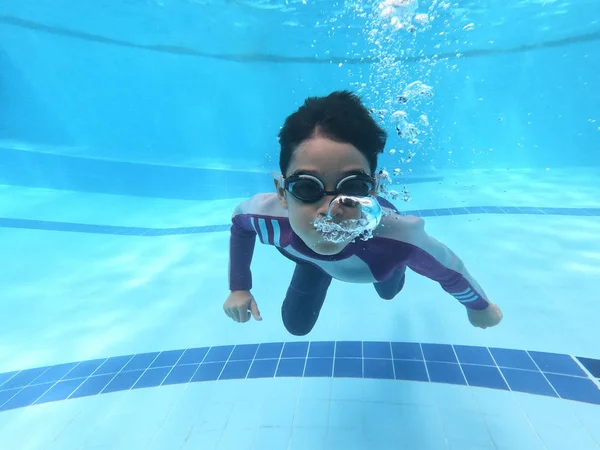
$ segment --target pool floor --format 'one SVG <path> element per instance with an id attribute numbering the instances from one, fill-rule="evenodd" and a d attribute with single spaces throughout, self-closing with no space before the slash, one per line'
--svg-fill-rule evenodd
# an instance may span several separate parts
<path id="1" fill-rule="evenodd" d="M 598 386 L 593 364 L 584 365 L 577 357 L 599 360 L 596 287 L 600 272 L 600 171 L 572 170 L 446 173 L 442 182 L 409 185 L 414 200 L 398 207 L 425 216 L 427 232 L 453 249 L 506 317 L 497 328 L 482 330 L 471 327 L 462 306 L 433 282 L 410 272 L 403 292 L 393 301 L 381 301 L 372 286 L 333 282 L 316 328 L 303 339 L 287 334 L 278 312 L 294 267 L 273 248 L 257 244 L 253 263 L 254 293 L 264 321 L 237 325 L 225 316 L 221 307 L 227 295 L 228 234 L 225 230 L 236 201 L 198 202 L 125 197 L 0 185 L 1 302 L 0 331 L 0 449 L 389 449 L 600 449 Z M 281 354 L 260 358 L 261 345 L 281 344 Z M 466 350 L 489 357 L 492 363 L 462 359 Z M 402 356 L 393 349 L 419 347 L 420 357 Z M 360 348 L 360 354 L 342 354 L 340 348 Z M 148 362 L 134 370 L 126 365 L 146 358 Z M 425 371 L 427 379 L 419 379 L 410 367 Z M 202 360 L 181 360 L 200 351 Z M 521 356 L 536 367 L 519 366 Z M 250 357 L 232 355 L 254 348 Z M 156 361 L 179 355 L 167 365 Z M 157 234 L 154 230 L 185 230 Z M 39 402 L 44 395 L 55 401 Z M 454 360 L 443 359 L 449 350 Z"/>

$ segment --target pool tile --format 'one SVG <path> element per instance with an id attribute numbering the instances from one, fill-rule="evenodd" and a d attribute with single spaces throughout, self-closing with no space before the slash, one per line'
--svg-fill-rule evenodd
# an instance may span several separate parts
<path id="1" fill-rule="evenodd" d="M 576 357 L 582 364 L 590 373 L 593 377 L 600 378 L 600 360 L 596 359 L 580 357 Z"/>
<path id="2" fill-rule="evenodd" d="M 494 367 L 478 365 L 462 364 L 462 368 L 467 381 L 470 386 L 486 387 L 488 388 L 509 390 L 509 389 L 498 368 Z"/>
<path id="3" fill-rule="evenodd" d="M 283 351 L 280 358 L 302 358 L 306 357 L 308 350 L 309 342 L 287 342 L 284 346 Z"/>
<path id="4" fill-rule="evenodd" d="M 49 369 L 47 367 L 43 367 L 41 368 L 35 368 L 23 370 L 18 373 L 4 383 L 2 387 L 3 390 L 8 390 L 16 388 L 20 388 L 25 387 L 35 382 L 36 379 Z"/>
<path id="5" fill-rule="evenodd" d="M 252 364 L 248 373 L 247 378 L 270 378 L 274 377 L 279 360 L 275 359 L 261 359 L 259 360 L 255 359 Z"/>
<path id="6" fill-rule="evenodd" d="M 52 386 L 43 396 L 36 401 L 36 404 L 38 404 L 55 401 L 64 400 L 68 398 L 84 381 L 84 379 L 69 379 L 71 380 L 60 381 Z"/>
<path id="7" fill-rule="evenodd" d="M 288 358 L 279 360 L 279 365 L 276 372 L 276 377 L 301 377 L 304 371 L 306 360 L 305 358 Z"/>
<path id="8" fill-rule="evenodd" d="M 149 368 L 162 367 L 171 367 L 177 363 L 177 362 L 183 354 L 185 350 L 171 350 L 169 351 L 165 351 L 161 352 L 151 364 Z"/>
<path id="9" fill-rule="evenodd" d="M 233 351 L 234 347 L 233 344 L 229 346 L 219 346 L 211 347 L 204 359 L 203 363 L 218 362 L 224 362 L 228 360 Z"/>
<path id="10" fill-rule="evenodd" d="M 186 383 L 190 382 L 193 376 L 197 370 L 200 364 L 189 364 L 187 365 L 179 365 L 175 366 L 165 379 L 162 384 L 164 385 L 168 385 Z"/>
<path id="11" fill-rule="evenodd" d="M 392 342 L 391 344 L 393 357 L 394 359 L 415 360 L 423 360 L 423 353 L 421 349 L 421 345 L 418 343 Z"/>
<path id="12" fill-rule="evenodd" d="M 455 363 L 427 361 L 427 368 L 431 382 L 447 383 L 452 384 L 465 385 L 467 384 L 459 365 Z"/>
<path id="13" fill-rule="evenodd" d="M 436 216 L 447 216 L 452 215 L 452 212 L 447 208 L 437 208 L 433 210 Z"/>
<path id="14" fill-rule="evenodd" d="M 585 373 L 578 364 L 574 361 L 572 357 L 568 355 L 531 351 L 528 351 L 529 354 L 542 372 L 547 372 L 559 374 L 583 377 L 587 377 Z"/>
<path id="15" fill-rule="evenodd" d="M 309 358 L 314 357 L 324 357 L 333 358 L 334 354 L 335 346 L 335 342 L 329 341 L 331 342 L 311 342 L 310 344 L 308 356 Z"/>
<path id="16" fill-rule="evenodd" d="M 236 345 L 233 351 L 230 356 L 230 361 L 241 360 L 249 360 L 251 361 L 254 357 L 258 349 L 258 344 L 247 344 L 245 345 Z"/>
<path id="17" fill-rule="evenodd" d="M 43 373 L 35 379 L 34 384 L 41 384 L 49 382 L 55 382 L 61 379 L 75 367 L 78 364 L 74 362 L 72 363 L 68 363 L 52 366 L 51 366 Z"/>
<path id="18" fill-rule="evenodd" d="M 6 390 L 0 391 L 0 407 L 9 400 L 22 390 L 22 388 L 14 388 L 16 389 Z"/>
<path id="19" fill-rule="evenodd" d="M 402 380 L 421 381 L 428 382 L 429 380 L 426 367 L 424 361 L 398 360 L 394 360 L 395 375 L 397 380 Z"/>
<path id="20" fill-rule="evenodd" d="M 208 352 L 210 348 L 206 347 L 201 348 L 194 348 L 185 350 L 181 357 L 177 362 L 177 365 L 192 364 L 197 364 L 202 363 Z"/>
<path id="21" fill-rule="evenodd" d="M 556 397 L 558 396 L 556 394 L 541 372 L 537 372 L 525 370 L 506 368 L 502 368 L 501 371 L 511 390 L 534 394 Z"/>
<path id="22" fill-rule="evenodd" d="M 26 387 L 22 389 L 0 407 L 0 411 L 4 411 L 8 410 L 32 405 L 39 398 L 48 390 L 52 387 L 53 383 L 46 383 L 44 384 L 39 384 Z"/>
<path id="23" fill-rule="evenodd" d="M 481 207 L 486 213 L 491 214 L 505 214 L 505 211 L 501 208 L 497 206 L 483 206 Z"/>
<path id="24" fill-rule="evenodd" d="M 98 394 L 107 386 L 109 382 L 113 379 L 114 375 L 110 374 L 104 375 L 92 376 L 86 379 L 73 393 L 69 398 L 76 398 L 94 395 Z"/>
<path id="25" fill-rule="evenodd" d="M 490 348 L 490 351 L 496 362 L 499 367 L 511 368 L 538 371 L 537 367 L 526 351 L 522 350 L 495 348 Z"/>
<path id="26" fill-rule="evenodd" d="M 393 363 L 391 359 L 372 359 L 364 358 L 364 378 L 387 379 L 395 379 Z"/>
<path id="27" fill-rule="evenodd" d="M 509 214 L 521 214 L 523 213 L 519 207 L 511 206 L 504 206 L 500 207 L 504 213 Z"/>
<path id="28" fill-rule="evenodd" d="M 225 366 L 225 362 L 216 362 L 208 363 L 206 362 L 201 364 L 196 372 L 192 378 L 191 382 L 206 381 L 213 381 L 218 379 L 221 372 Z"/>
<path id="29" fill-rule="evenodd" d="M 427 361 L 456 363 L 458 362 L 452 346 L 447 344 L 422 344 L 422 348 L 425 360 Z"/>
<path id="30" fill-rule="evenodd" d="M 133 355 L 128 355 L 126 356 L 120 356 L 108 358 L 94 373 L 94 375 L 111 374 L 115 374 L 121 371 L 126 364 L 130 361 Z"/>
<path id="31" fill-rule="evenodd" d="M 277 359 L 280 357 L 283 347 L 283 343 L 261 343 L 259 347 L 255 356 L 255 359 Z"/>
<path id="32" fill-rule="evenodd" d="M 363 354 L 364 358 L 375 358 L 392 359 L 391 346 L 389 342 L 363 342 Z"/>
<path id="33" fill-rule="evenodd" d="M 357 341 L 316 341 L 231 345 L 148 353 L 61 364 L 52 366 L 0 374 L 0 405 L 6 409 L 109 392 L 191 382 L 249 378 L 304 377 L 390 379 L 457 384 L 504 390 L 511 390 L 596 404 L 600 404 L 600 391 L 572 356 L 532 351 L 457 345 L 401 342 Z M 597 360 L 578 358 L 593 373 L 597 373 Z M 45 391 L 33 398 L 37 391 L 31 387 L 45 386 Z"/>
<path id="34" fill-rule="evenodd" d="M 232 361 L 230 360 L 225 366 L 219 378 L 220 380 L 229 379 L 242 379 L 246 378 L 250 368 L 252 361 L 250 360 L 244 360 Z"/>
<path id="35" fill-rule="evenodd" d="M 423 209 L 418 211 L 420 217 L 434 217 L 436 216 L 435 211 L 434 209 Z"/>
<path id="36" fill-rule="evenodd" d="M 335 358 L 334 363 L 334 377 L 355 378 L 362 378 L 363 374 L 363 360 L 359 358 Z"/>
<path id="37" fill-rule="evenodd" d="M 136 389 L 153 387 L 160 386 L 163 382 L 171 370 L 171 368 L 167 367 L 161 367 L 157 368 L 149 369 L 145 371 L 132 387 L 132 389 Z"/>
<path id="38" fill-rule="evenodd" d="M 496 365 L 490 353 L 486 347 L 482 347 L 459 345 L 455 345 L 454 349 L 461 364 L 470 364 L 490 366 L 494 366 Z"/>
<path id="39" fill-rule="evenodd" d="M 450 211 L 452 215 L 462 215 L 469 214 L 469 212 L 466 208 L 462 207 L 457 207 L 453 208 L 449 208 L 449 212 Z"/>
<path id="40" fill-rule="evenodd" d="M 482 207 L 478 206 L 480 207 L 474 206 L 476 207 L 466 207 L 466 208 L 470 215 L 471 214 L 484 214 L 485 212 L 485 211 Z"/>
<path id="41" fill-rule="evenodd" d="M 600 389 L 591 379 L 548 373 L 546 376 L 548 380 L 552 385 L 561 398 L 600 405 Z"/>
<path id="42" fill-rule="evenodd" d="M 161 352 L 154 352 L 148 353 L 138 354 L 134 355 L 129 361 L 122 369 L 124 371 L 136 370 L 140 370 L 147 369 L 160 353 Z"/>
<path id="43" fill-rule="evenodd" d="M 306 362 L 306 365 L 304 373 L 304 377 L 331 377 L 333 370 L 333 358 L 313 358 L 309 357 Z"/>
<path id="44" fill-rule="evenodd" d="M 335 352 L 336 358 L 350 358 L 348 357 L 362 358 L 362 342 L 358 341 L 341 341 L 336 343 Z"/>
<path id="45" fill-rule="evenodd" d="M 14 375 L 18 373 L 18 371 L 11 371 L 13 372 L 0 373 L 0 390 L 3 390 L 3 383 L 4 383 L 14 376 Z"/>
<path id="46" fill-rule="evenodd" d="M 102 393 L 106 393 L 127 390 L 131 389 L 144 372 L 145 371 L 139 370 L 134 371 L 122 372 L 114 376 L 114 377 L 107 385 L 103 390 Z"/>

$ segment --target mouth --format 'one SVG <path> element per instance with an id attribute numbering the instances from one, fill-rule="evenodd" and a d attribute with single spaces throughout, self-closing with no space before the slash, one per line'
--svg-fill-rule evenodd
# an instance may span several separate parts
<path id="1" fill-rule="evenodd" d="M 338 244 L 352 241 L 359 237 L 364 240 L 368 239 L 372 234 L 369 229 L 367 221 L 363 219 L 353 219 L 345 220 L 339 223 L 335 223 L 327 218 L 321 218 L 314 221 L 314 226 L 320 236 L 322 241 L 330 243 Z M 365 238 L 365 235 L 370 235 Z"/>
<path id="2" fill-rule="evenodd" d="M 380 222 L 383 212 L 376 198 L 366 198 L 343 196 L 335 199 L 331 202 L 327 216 L 318 218 L 314 220 L 313 225 L 324 241 L 338 244 L 353 241 L 357 238 L 365 241 L 373 237 L 373 232 Z M 358 213 L 357 218 L 345 219 L 338 223 L 333 220 L 331 213 L 332 207 L 336 201 L 345 206 L 358 207 Z"/>

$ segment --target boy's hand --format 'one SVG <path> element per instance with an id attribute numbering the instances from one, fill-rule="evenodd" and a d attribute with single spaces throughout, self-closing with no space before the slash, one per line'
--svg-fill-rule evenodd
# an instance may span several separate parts
<path id="1" fill-rule="evenodd" d="M 262 320 L 255 300 L 252 294 L 248 291 L 232 291 L 228 297 L 224 304 L 224 310 L 227 315 L 235 321 L 240 323 L 247 322 L 250 318 L 251 314 L 258 322 Z"/>
<path id="2" fill-rule="evenodd" d="M 485 328 L 492 327 L 498 324 L 502 319 L 503 315 L 500 309 L 497 305 L 490 303 L 486 309 L 482 310 L 477 310 L 467 309 L 468 317 L 470 322 L 473 326 L 485 329 Z"/>

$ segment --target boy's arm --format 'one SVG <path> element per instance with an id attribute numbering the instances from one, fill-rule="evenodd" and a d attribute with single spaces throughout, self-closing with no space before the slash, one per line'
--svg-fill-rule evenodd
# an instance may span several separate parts
<path id="1" fill-rule="evenodd" d="M 231 291 L 249 291 L 252 287 L 252 276 L 250 268 L 257 234 L 251 223 L 251 216 L 241 213 L 239 205 L 235 210 L 232 219 L 232 224 L 230 230 L 229 277 L 229 286 Z"/>
<path id="2" fill-rule="evenodd" d="M 454 297 L 469 310 L 485 310 L 490 303 L 484 291 L 469 273 L 460 258 L 447 247 L 425 233 L 424 222 L 421 218 L 411 218 L 408 228 L 409 240 L 414 247 L 406 262 L 408 267 L 420 274 L 438 282 L 444 290 Z"/>

